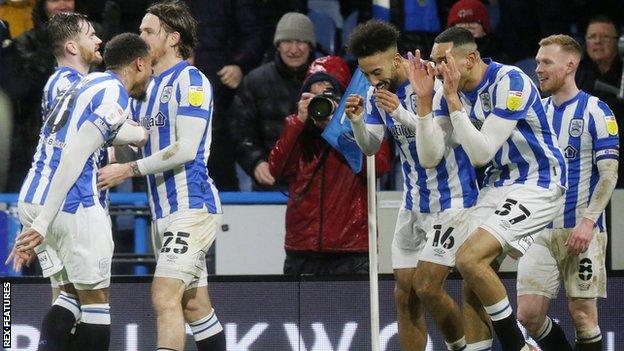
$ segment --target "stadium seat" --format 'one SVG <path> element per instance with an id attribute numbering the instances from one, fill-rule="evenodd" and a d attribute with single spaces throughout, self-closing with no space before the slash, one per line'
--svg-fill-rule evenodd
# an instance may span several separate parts
<path id="1" fill-rule="evenodd" d="M 354 11 L 345 18 L 342 30 L 342 42 L 344 46 L 347 43 L 352 31 L 354 30 L 358 23 L 359 13 L 358 11 Z"/>
<path id="2" fill-rule="evenodd" d="M 338 0 L 308 0 L 308 10 L 324 13 L 330 16 L 333 20 L 335 24 L 336 28 L 343 28 L 343 18 L 340 9 L 340 4 Z"/>
<path id="3" fill-rule="evenodd" d="M 336 53 L 336 25 L 333 19 L 325 13 L 312 10 L 308 10 L 308 16 L 314 25 L 314 31 L 316 36 L 317 46 L 317 50 L 322 52 L 323 54 L 332 55 Z"/>
<path id="4" fill-rule="evenodd" d="M 358 11 L 354 11 L 345 18 L 343 25 L 341 37 L 341 55 L 349 64 L 355 61 L 354 57 L 346 52 L 346 46 L 348 42 L 350 36 L 353 31 L 358 23 L 359 13 Z"/>
<path id="5" fill-rule="evenodd" d="M 529 57 L 516 62 L 514 65 L 515 66 L 519 68 L 526 74 L 527 74 L 536 85 L 538 84 L 538 79 L 535 70 L 537 66 L 536 65 L 535 59 L 531 57 Z"/>

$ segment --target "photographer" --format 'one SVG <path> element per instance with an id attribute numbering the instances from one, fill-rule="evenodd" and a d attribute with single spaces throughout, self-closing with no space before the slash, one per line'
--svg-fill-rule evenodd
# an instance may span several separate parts
<path id="1" fill-rule="evenodd" d="M 339 274 L 368 272 L 368 245 L 367 200 L 365 165 L 359 174 L 353 173 L 343 156 L 323 139 L 321 135 L 350 79 L 348 67 L 340 57 L 329 56 L 317 59 L 310 65 L 298 105 L 298 114 L 287 117 L 283 132 L 269 155 L 270 172 L 277 179 L 290 178 L 289 197 L 286 214 L 285 261 L 284 274 Z M 388 171 L 390 166 L 390 150 L 385 141 L 376 155 L 376 172 L 378 176 Z"/>

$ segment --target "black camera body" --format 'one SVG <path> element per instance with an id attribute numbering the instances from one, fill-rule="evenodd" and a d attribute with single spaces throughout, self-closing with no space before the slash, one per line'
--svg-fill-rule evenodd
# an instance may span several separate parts
<path id="1" fill-rule="evenodd" d="M 308 106 L 308 114 L 314 121 L 319 122 L 323 122 L 328 120 L 330 116 L 334 113 L 337 107 L 340 100 L 340 96 L 336 94 L 332 89 L 328 89 L 312 98 Z"/>

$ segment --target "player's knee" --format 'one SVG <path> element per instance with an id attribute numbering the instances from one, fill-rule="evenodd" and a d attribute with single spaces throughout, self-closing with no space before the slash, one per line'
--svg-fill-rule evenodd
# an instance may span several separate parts
<path id="1" fill-rule="evenodd" d="M 460 272 L 462 276 L 470 275 L 474 273 L 478 273 L 479 266 L 478 263 L 478 259 L 472 250 L 471 250 L 464 245 L 458 250 L 456 258 L 456 267 Z"/>
<path id="2" fill-rule="evenodd" d="M 409 290 L 404 288 L 397 285 L 395 285 L 394 294 L 395 301 L 397 306 L 397 308 L 406 308 L 409 306 L 410 296 L 413 293 Z"/>
<path id="3" fill-rule="evenodd" d="M 165 290 L 156 288 L 152 290 L 152 302 L 154 309 L 157 313 L 166 313 L 172 310 L 181 308 L 181 303 L 180 299 L 177 299 Z"/>
<path id="4" fill-rule="evenodd" d="M 532 336 L 536 335 L 540 328 L 543 324 L 546 317 L 540 313 L 539 308 L 535 308 L 529 305 L 520 303 L 518 306 L 517 317 L 518 321 L 523 325 Z"/>
<path id="5" fill-rule="evenodd" d="M 582 330 L 594 328 L 597 324 L 597 316 L 593 316 L 591 312 L 584 308 L 586 306 L 578 306 L 571 303 L 569 307 L 569 312 L 572 319 L 574 325 L 577 330 Z"/>
<path id="6" fill-rule="evenodd" d="M 427 274 L 418 274 L 415 278 L 416 282 L 415 287 L 416 294 L 421 300 L 425 300 L 429 301 L 433 299 L 439 299 L 443 292 L 443 286 L 437 277 L 432 276 Z"/>

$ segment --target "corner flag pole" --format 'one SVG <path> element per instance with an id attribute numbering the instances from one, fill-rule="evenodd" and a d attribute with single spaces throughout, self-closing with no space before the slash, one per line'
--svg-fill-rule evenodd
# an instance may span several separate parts
<path id="1" fill-rule="evenodd" d="M 379 311 L 378 282 L 378 259 L 377 236 L 376 186 L 375 165 L 375 155 L 367 156 L 367 183 L 368 205 L 368 227 L 369 261 L 370 306 L 371 351 L 379 351 L 380 347 Z"/>

